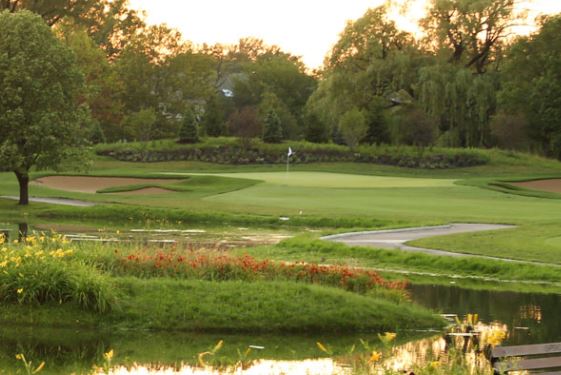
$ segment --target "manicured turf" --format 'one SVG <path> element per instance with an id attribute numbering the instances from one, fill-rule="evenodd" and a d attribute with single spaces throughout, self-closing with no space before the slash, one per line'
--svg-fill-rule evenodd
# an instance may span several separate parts
<path id="1" fill-rule="evenodd" d="M 511 258 L 561 263 L 561 240 L 556 240 L 561 234 L 557 229 L 560 220 L 561 200 L 505 193 L 487 188 L 489 182 L 494 180 L 514 180 L 521 178 L 555 177 L 561 175 L 561 163 L 527 155 L 494 151 L 489 151 L 491 162 L 484 166 L 446 170 L 422 170 L 353 163 L 328 163 L 291 166 L 291 172 L 287 174 L 283 165 L 237 166 L 190 162 L 144 163 L 119 162 L 108 158 L 97 158 L 91 173 L 95 175 L 163 178 L 165 173 L 200 174 L 217 173 L 217 175 L 191 175 L 186 181 L 165 186 L 176 191 L 165 194 L 145 195 L 67 193 L 41 187 L 31 187 L 31 195 L 58 196 L 112 203 L 117 205 L 90 209 L 59 208 L 46 210 L 44 205 L 33 205 L 29 208 L 15 210 L 8 207 L 12 202 L 0 205 L 0 211 L 11 217 L 14 212 L 33 214 L 50 210 L 49 217 L 95 218 L 105 220 L 115 217 L 133 219 L 162 217 L 171 222 L 194 222 L 203 221 L 209 225 L 227 224 L 254 225 L 306 225 L 343 228 L 371 228 L 466 222 L 517 224 L 519 228 L 506 232 L 471 234 L 425 241 L 422 245 L 451 250 Z M 13 195 L 17 193 L 17 185 L 13 174 L 1 173 L 0 178 L 0 195 Z M 280 215 L 290 217 L 290 222 L 279 222 Z M 136 187 L 119 187 L 120 192 Z"/>
<path id="2" fill-rule="evenodd" d="M 293 172 L 273 172 L 233 173 L 226 173 L 212 174 L 216 176 L 235 178 L 241 178 L 262 181 L 270 185 L 297 187 L 336 188 L 348 189 L 371 188 L 388 188 L 437 187 L 449 187 L 454 185 L 454 180 L 446 179 L 413 178 L 399 177 L 373 176 L 335 173 L 291 171 Z"/>

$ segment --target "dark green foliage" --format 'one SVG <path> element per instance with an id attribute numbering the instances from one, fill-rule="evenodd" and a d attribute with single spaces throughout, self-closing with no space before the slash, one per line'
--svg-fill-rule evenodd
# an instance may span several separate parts
<path id="1" fill-rule="evenodd" d="M 320 118 L 313 112 L 309 112 L 304 116 L 305 132 L 305 139 L 310 142 L 319 143 L 325 143 L 329 141 L 330 137 L 329 130 L 330 130 L 328 126 L 322 122 Z"/>
<path id="2" fill-rule="evenodd" d="M 89 123 L 89 113 L 86 108 L 80 106 L 78 100 L 83 90 L 83 78 L 76 65 L 73 53 L 54 34 L 39 16 L 28 11 L 12 13 L 4 11 L 0 13 L 0 80 L 0 142 L 0 164 L 14 171 L 20 183 L 20 204 L 28 205 L 28 192 L 29 172 L 32 167 L 43 168 L 57 168 L 65 159 L 69 159 L 69 153 L 84 143 L 87 132 L 84 125 Z M 75 152 L 72 158 L 77 161 L 79 155 L 85 153 Z"/>
<path id="3" fill-rule="evenodd" d="M 264 121 L 264 126 L 263 141 L 267 143 L 279 143 L 282 141 L 283 137 L 281 121 L 277 114 L 274 110 L 270 110 L 265 116 Z"/>
<path id="4" fill-rule="evenodd" d="M 528 122 L 528 134 L 540 149 L 548 155 L 561 159 L 561 15 L 543 19 L 542 27 L 537 33 L 527 38 L 523 38 L 513 45 L 507 58 L 502 79 L 504 83 L 499 97 L 501 108 L 507 113 L 523 116 Z"/>
<path id="5" fill-rule="evenodd" d="M 370 104 L 366 114 L 366 120 L 368 128 L 366 136 L 364 140 L 370 144 L 382 144 L 390 142 L 390 138 L 387 121 L 384 112 L 388 105 L 388 101 L 380 97 L 375 97 Z"/>
<path id="6" fill-rule="evenodd" d="M 431 148 L 420 155 L 417 148 L 404 146 L 360 146 L 354 151 L 345 146 L 330 144 L 316 144 L 305 142 L 291 141 L 292 148 L 299 151 L 291 157 L 291 163 L 336 162 L 360 162 L 416 168 L 440 169 L 481 165 L 489 163 L 489 157 L 485 152 L 478 150 Z M 152 147 L 144 143 L 128 144 L 115 144 L 98 147 L 97 154 L 111 156 L 123 161 L 146 161 L 150 162 L 180 160 L 194 160 L 224 164 L 273 164 L 286 163 L 287 144 L 269 144 L 257 142 L 253 142 L 250 148 L 241 150 L 239 143 L 236 139 L 221 138 L 217 139 L 207 139 L 204 144 L 190 145 L 178 145 L 174 142 L 166 142 Z"/>
<path id="7" fill-rule="evenodd" d="M 224 108 L 221 104 L 221 94 L 217 93 L 210 96 L 207 100 L 205 111 L 202 122 L 203 127 L 207 136 L 218 136 L 225 135 L 226 124 L 225 117 L 225 112 Z"/>
<path id="8" fill-rule="evenodd" d="M 196 118 L 193 113 L 189 108 L 183 115 L 182 125 L 180 129 L 179 138 L 179 143 L 195 143 L 199 142 L 198 125 Z"/>
<path id="9" fill-rule="evenodd" d="M 100 125 L 100 124 L 96 122 L 92 126 L 91 134 L 89 138 L 92 143 L 95 144 L 104 143 L 106 142 L 106 138 Z"/>

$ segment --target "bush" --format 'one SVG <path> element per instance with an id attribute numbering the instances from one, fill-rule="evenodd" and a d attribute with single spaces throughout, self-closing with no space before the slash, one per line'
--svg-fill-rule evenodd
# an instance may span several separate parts
<path id="1" fill-rule="evenodd" d="M 195 143 L 199 142 L 198 125 L 196 118 L 191 110 L 187 110 L 183 116 L 183 121 L 182 126 L 180 130 L 179 137 L 179 143 Z"/>
<path id="2" fill-rule="evenodd" d="M 16 302 L 20 304 L 75 303 L 84 309 L 99 312 L 105 312 L 111 309 L 113 299 L 112 286 L 95 269 L 77 261 L 70 260 L 74 250 L 67 248 L 65 239 L 61 236 L 49 237 L 42 236 L 36 237 L 30 236 L 25 243 L 9 244 L 3 244 L 3 236 L 0 240 L 0 270 L 0 300 L 8 302 Z"/>
<path id="3" fill-rule="evenodd" d="M 342 115 L 339 125 L 340 131 L 345 142 L 349 147 L 354 148 L 366 137 L 368 131 L 368 127 L 364 113 L 359 110 L 355 108 Z"/>
<path id="4" fill-rule="evenodd" d="M 237 257 L 222 255 L 208 255 L 208 251 L 198 253 L 189 251 L 179 252 L 158 252 L 158 253 L 138 251 L 122 258 L 119 264 L 111 266 L 114 272 L 141 277 L 169 277 L 213 281 L 296 281 L 338 287 L 352 292 L 365 293 L 373 289 L 380 288 L 391 289 L 403 291 L 406 285 L 402 282 L 391 282 L 384 279 L 375 271 L 352 268 L 344 266 L 272 262 L 268 260 L 258 260 L 248 255 Z"/>
<path id="5" fill-rule="evenodd" d="M 101 155 L 113 157 L 119 160 L 134 162 L 154 162 L 178 160 L 199 161 L 222 164 L 286 164 L 286 150 L 289 145 L 296 152 L 291 158 L 291 163 L 342 162 L 359 162 L 415 168 L 440 169 L 483 165 L 489 162 L 489 157 L 487 152 L 475 149 L 458 149 L 436 148 L 427 149 L 420 154 L 418 148 L 407 146 L 394 146 L 382 145 L 376 146 L 362 145 L 353 150 L 345 146 L 330 144 L 320 144 L 298 141 L 292 141 L 288 144 L 267 144 L 255 139 L 248 148 L 241 147 L 236 138 L 207 138 L 204 143 L 195 145 L 179 145 L 174 141 L 162 141 L 157 144 L 139 143 L 100 145 L 96 147 L 97 153 Z"/>
<path id="6" fill-rule="evenodd" d="M 267 143 L 280 143 L 283 138 L 281 121 L 277 114 L 274 110 L 270 110 L 265 116 L 264 121 L 264 126 L 263 141 Z"/>

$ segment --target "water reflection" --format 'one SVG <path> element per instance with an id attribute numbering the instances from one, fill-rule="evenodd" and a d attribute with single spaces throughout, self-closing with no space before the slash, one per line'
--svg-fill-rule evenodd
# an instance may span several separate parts
<path id="1" fill-rule="evenodd" d="M 439 312 L 457 314 L 461 316 L 471 313 L 478 312 L 480 320 L 487 322 L 500 322 L 508 327 L 508 340 L 504 343 L 512 345 L 541 343 L 561 341 L 561 320 L 559 316 L 561 309 L 561 296 L 556 294 L 524 293 L 497 291 L 465 289 L 453 286 L 425 285 L 411 285 L 410 290 L 413 301 Z"/>

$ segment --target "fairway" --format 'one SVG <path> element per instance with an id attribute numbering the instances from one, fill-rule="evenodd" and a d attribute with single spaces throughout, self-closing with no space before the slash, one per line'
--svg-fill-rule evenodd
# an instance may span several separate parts
<path id="1" fill-rule="evenodd" d="M 456 180 L 448 179 L 411 178 L 401 177 L 370 176 L 336 173 L 313 172 L 257 172 L 253 173 L 230 173 L 208 174 L 209 175 L 233 178 L 242 178 L 262 181 L 268 184 L 295 187 L 341 188 L 354 188 L 358 189 L 371 188 L 396 188 L 419 187 L 448 187 L 453 186 Z M 179 173 L 170 173 L 170 175 L 183 175 Z M 208 175 L 206 174 L 184 174 L 187 175 Z"/>

